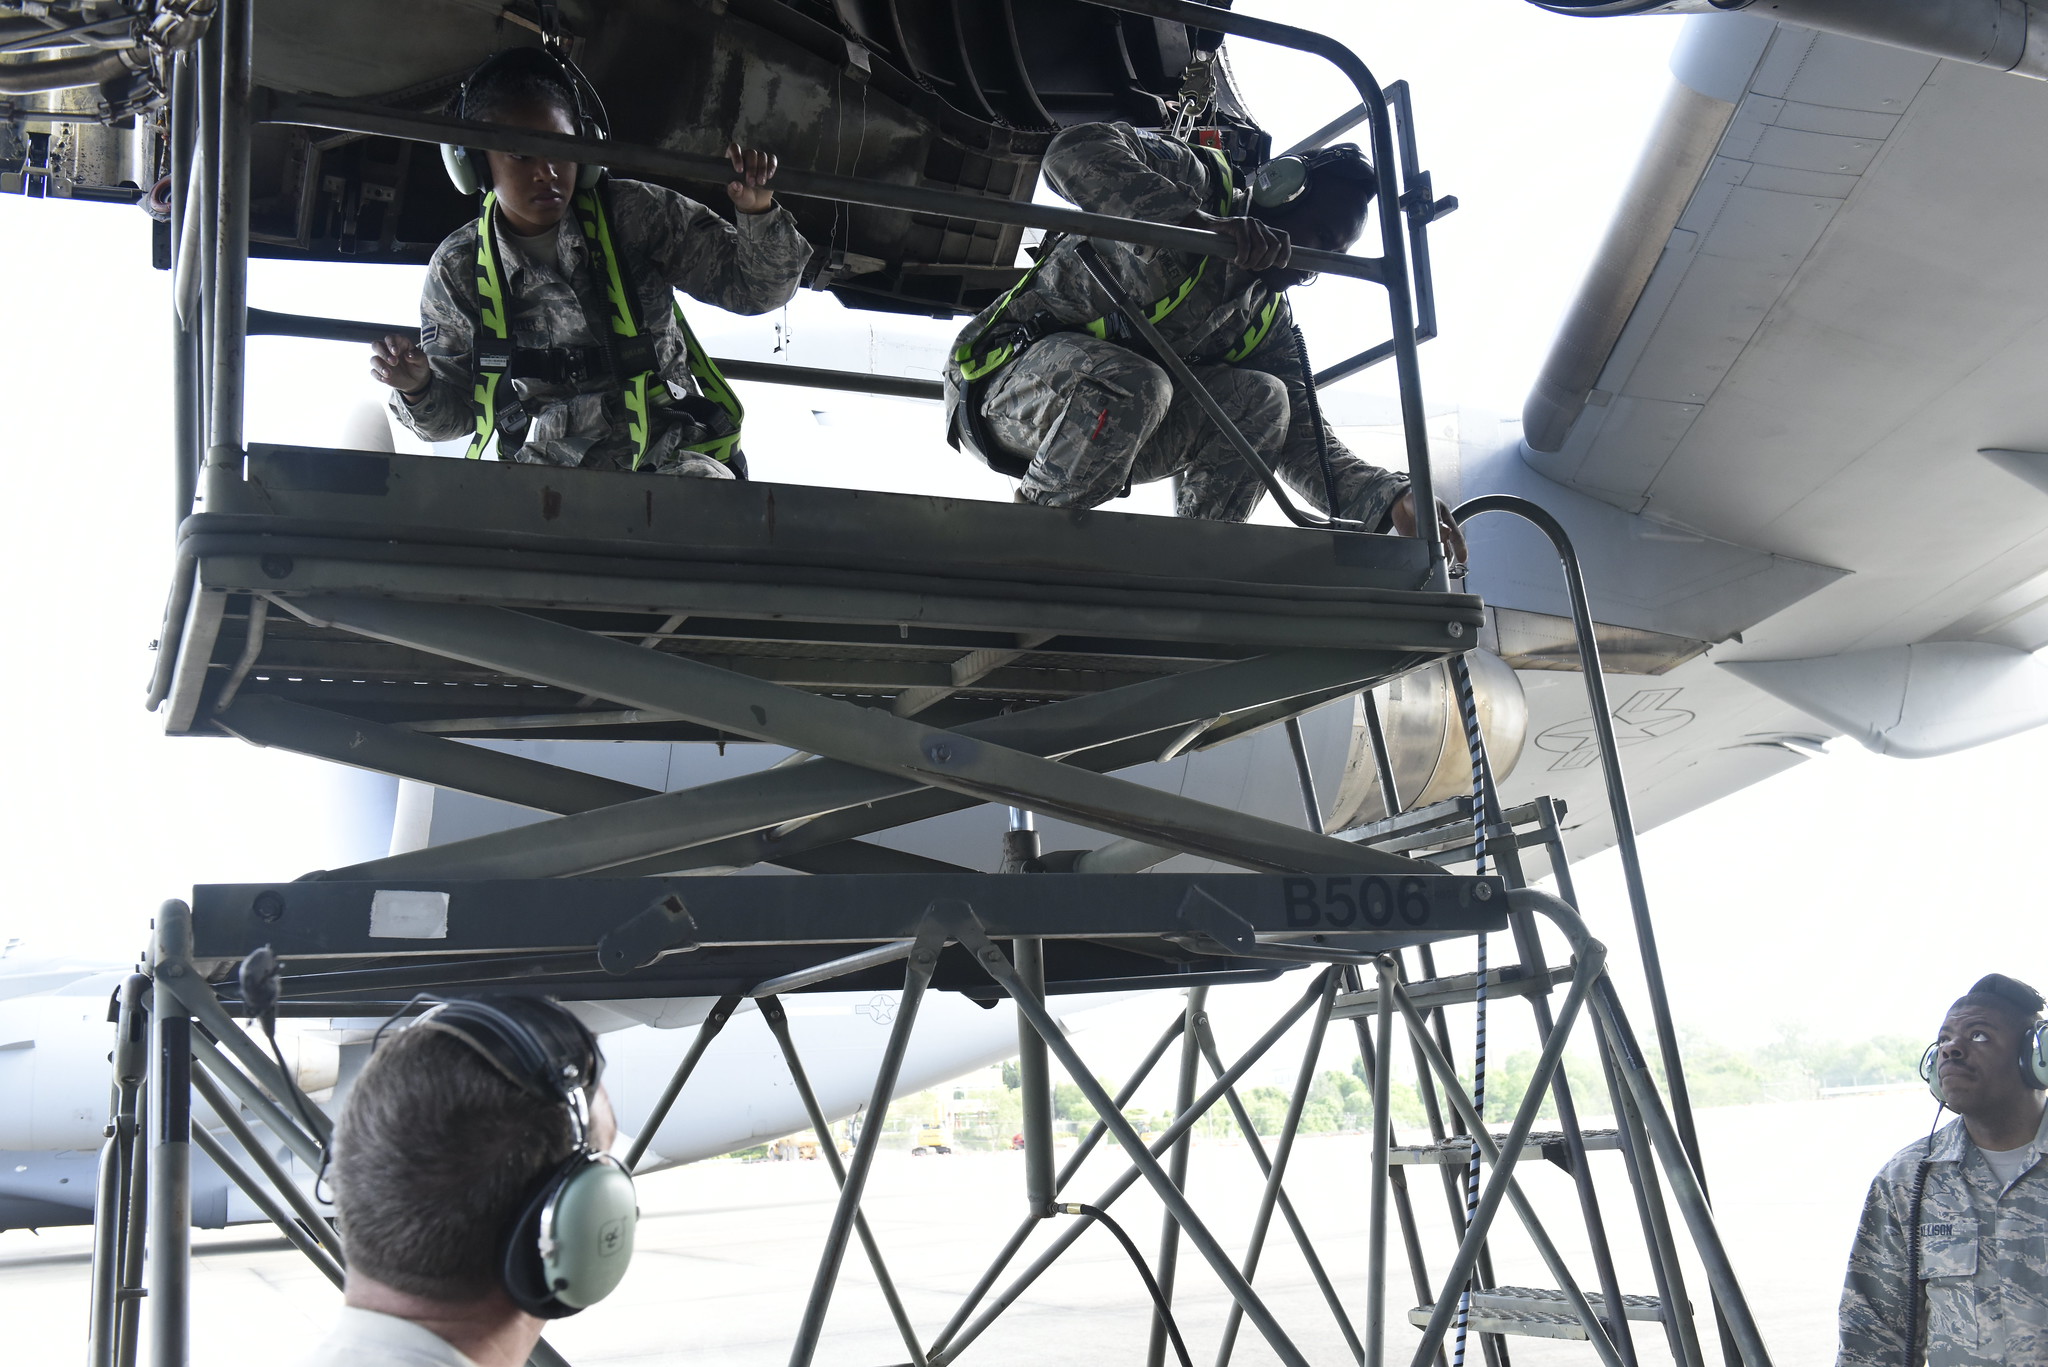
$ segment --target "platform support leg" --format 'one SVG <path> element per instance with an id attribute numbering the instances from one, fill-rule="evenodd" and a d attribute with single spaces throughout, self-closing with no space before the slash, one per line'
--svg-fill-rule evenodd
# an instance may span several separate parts
<path id="1" fill-rule="evenodd" d="M 966 1297 L 932 1345 L 930 1355 L 934 1362 L 941 1360 L 952 1341 L 1039 1224 L 1041 1216 L 1027 1215 Z M 1119 1108 L 1130 1100 L 1151 1074 L 1185 1026 L 1185 1016 L 1175 1018 L 1136 1067 L 1114 1100 Z M 1061 1168 L 1054 1179 L 1055 1198 L 1104 1137 L 1107 1129 L 1099 1119 Z"/>
<path id="2" fill-rule="evenodd" d="M 736 996 L 727 996 L 718 1000 L 698 1029 L 697 1035 L 634 1140 L 622 1163 L 629 1172 L 635 1170 L 712 1040 L 721 1032 L 742 998 Z"/>
<path id="3" fill-rule="evenodd" d="M 1322 1293 L 1336 1324 L 1354 1359 L 1363 1361 L 1363 1345 L 1338 1292 L 1291 1200 L 1283 1187 L 1277 1191 L 1277 1208 L 1288 1225 L 1313 1279 Z M 1235 1086 L 1224 1091 L 1222 1096 L 1263 1178 L 1271 1174 L 1272 1161 Z M 1202 1054 L 1213 1076 L 1221 1078 L 1225 1070 L 1205 1013 L 1197 1027 Z"/>
<path id="4" fill-rule="evenodd" d="M 1150 1149 L 1151 1157 L 1165 1153 L 1242 1078 L 1315 1003 L 1318 991 L 1313 987 L 1288 1008 L 1194 1103 L 1189 1111 L 1176 1117 Z M 931 1355 L 934 1366 L 954 1360 L 1041 1276 L 1094 1222 L 1085 1215 L 1061 1233 L 1045 1251 L 1007 1286 L 972 1324 L 958 1331 L 951 1328 Z M 1092 1205 L 1106 1210 L 1137 1182 L 1143 1171 L 1134 1163 L 1096 1197 Z M 1137 1078 L 1113 1103 L 1112 1110 L 1104 1112 L 1098 1099 L 1091 1097 L 1100 1118 L 1090 1137 L 1090 1143 L 1107 1130 L 1109 1115 L 1118 1115 L 1137 1085 Z M 1154 1065 L 1182 1024 L 1178 1018 L 1157 1047 L 1151 1061 Z M 1089 1146 L 1087 1142 L 1067 1164 L 1066 1173 L 1076 1171 Z M 1063 1053 L 1062 1066 L 1072 1066 Z"/>
<path id="5" fill-rule="evenodd" d="M 1281 1361 L 1291 1367 L 1307 1367 L 1307 1361 L 1233 1263 L 1180 1190 L 1176 1187 L 1072 1046 L 1054 1018 L 1024 988 L 1003 953 L 971 923 L 957 927 L 962 945 L 974 953 L 981 967 L 1007 991 L 1108 1126 L 1110 1133 L 1130 1155 L 1132 1163 L 1180 1224 L 1188 1240 L 1205 1259 Z"/>
<path id="6" fill-rule="evenodd" d="M 137 1363 L 141 1322 L 144 1312 L 147 1236 L 150 1184 L 150 1138 L 146 1103 L 131 1150 L 132 1170 L 129 1177 L 124 1216 L 116 1322 L 115 1353 L 116 1367 L 133 1367 Z M 145 1049 L 149 1039 L 145 1022 Z"/>
<path id="7" fill-rule="evenodd" d="M 89 1352 L 91 1367 L 115 1367 L 123 1308 L 133 1297 L 124 1297 L 127 1239 L 135 1218 L 131 1208 L 138 1199 L 138 1100 L 147 1072 L 149 1037 L 145 1003 L 149 985 L 148 977 L 136 973 L 125 982 L 117 998 L 109 1127 L 103 1149 L 96 1197 Z"/>
<path id="8" fill-rule="evenodd" d="M 865 1124 L 845 1180 L 791 1355 L 790 1367 L 809 1367 L 815 1354 L 832 1294 L 868 1176 L 883 1133 L 884 1124 L 921 1000 L 935 969 L 938 953 L 946 939 L 944 931 L 928 918 L 907 961 L 904 987 L 896 1018 L 878 1070 Z"/>
<path id="9" fill-rule="evenodd" d="M 831 1127 L 816 1097 L 790 1031 L 786 1012 L 778 997 L 768 996 L 759 999 L 758 1006 L 764 1020 L 780 1047 L 824 1158 L 839 1188 L 844 1191 L 847 1180 L 846 1167 L 832 1139 Z M 852 1222 L 914 1367 L 925 1367 L 925 1357 L 878 1244 L 864 1215 L 856 1209 Z"/>
<path id="10" fill-rule="evenodd" d="M 1395 1165 L 1389 1171 L 1389 1193 L 1398 1219 L 1417 1303 L 1431 1303 L 1436 1298 L 1427 1273 L 1412 1201 L 1403 1167 Z M 1368 1090 L 1375 1090 L 1380 1058 L 1370 1027 L 1362 1017 L 1353 1017 L 1352 1022 L 1359 1050 L 1360 1062 Z M 1362 977 L 1355 968 L 1347 968 L 1344 983 L 1346 992 L 1356 993 L 1362 990 Z M 1440 1348 L 1437 1358 L 1438 1367 L 1446 1367 L 1448 1358 Z M 1362 1362 L 1363 1351 L 1353 1338 L 1355 1356 Z"/>
<path id="11" fill-rule="evenodd" d="M 1194 1099 L 1200 1053 L 1199 1033 L 1206 1018 L 1207 986 L 1189 988 L 1183 1019 L 1182 1045 L 1173 1114 L 1177 1117 L 1189 1109 Z M 1169 1214 L 1162 1217 L 1160 1247 L 1155 1266 L 1155 1277 L 1166 1307 L 1172 1307 L 1177 1270 L 1179 1226 Z M 1192 1129 L 1185 1131 L 1169 1152 L 1168 1172 L 1175 1185 L 1185 1191 L 1192 1139 Z M 1168 1343 L 1166 1322 L 1163 1316 L 1155 1312 L 1148 1342 L 1146 1367 L 1163 1367 Z M 1045 1047 L 1033 1031 L 1033 1039 L 1041 1050 Z M 1028 1028 L 1020 1018 L 1020 1029 Z"/>
<path id="12" fill-rule="evenodd" d="M 1050 1069 L 1045 1046 L 1020 1015 L 1018 1022 L 1019 1042 L 1018 1066 L 1028 1212 L 1039 1219 L 1050 1215 L 1055 1193 Z M 1019 937 L 1014 944 L 1020 976 L 1027 990 L 1043 1002 L 1045 993 L 1045 964 L 1043 939 Z"/>
<path id="13" fill-rule="evenodd" d="M 1300 1124 L 1302 1112 L 1313 1083 L 1339 981 L 1340 970 L 1333 966 L 1320 975 L 1320 1001 L 1312 1016 L 1309 1035 L 1285 1120 L 1270 1164 L 1265 1165 L 1265 1181 L 1241 1271 L 1248 1285 L 1256 1274 L 1265 1241 Z M 1226 1367 L 1234 1350 L 1242 1318 L 1241 1307 L 1234 1305 L 1228 1314 L 1216 1360 L 1216 1367 Z"/>
<path id="14" fill-rule="evenodd" d="M 222 0 L 216 23 L 220 31 L 220 87 L 214 109 L 218 118 L 218 158 L 206 170 L 217 177 L 215 265 L 211 282 L 213 346 L 210 361 L 210 412 L 205 489 L 208 512 L 220 512 L 228 502 L 228 491 L 241 481 L 245 434 L 247 308 L 254 27 L 254 0 Z"/>
<path id="15" fill-rule="evenodd" d="M 1373 1080 L 1371 1169 L 1373 1200 L 1368 1223 L 1368 1275 L 1364 1367 L 1381 1367 L 1385 1356 L 1386 1298 L 1387 1208 L 1391 1182 L 1391 1068 L 1376 1069 Z M 1381 986 L 1378 994 L 1376 1020 L 1377 1036 L 1383 1042 L 1391 1038 L 1393 973 L 1390 959 L 1382 957 L 1379 963 Z M 1446 1298 L 1452 1287 L 1464 1279 L 1446 1280 Z M 1418 1363 L 1427 1361 L 1431 1353 L 1418 1354 Z M 1483 1237 L 1483 1230 L 1474 1222 L 1473 1233 Z"/>
<path id="16" fill-rule="evenodd" d="M 1027 1210 L 1034 1218 L 1050 1217 L 1055 1193 L 1050 1069 L 1044 1045 L 1020 1014 L 1018 1021 L 1018 1070 L 1025 1166 Z M 1026 874 L 1041 854 L 1034 813 L 1014 805 L 1008 809 L 1009 825 L 1004 835 L 1001 872 L 1007 875 Z M 1043 940 L 1031 937 L 1017 937 L 1012 947 L 1020 978 L 1042 1003 L 1046 994 L 1046 972 Z"/>
<path id="17" fill-rule="evenodd" d="M 191 1215 L 190 1146 L 191 1124 L 191 1021 L 183 1006 L 169 992 L 156 991 L 151 1012 L 149 1118 L 151 1144 L 148 1231 L 148 1269 L 152 1367 L 187 1367 L 189 1360 L 189 1270 Z M 190 912 L 184 903 L 167 901 L 159 913 L 152 956 L 157 973 L 186 971 L 190 953 Z"/>

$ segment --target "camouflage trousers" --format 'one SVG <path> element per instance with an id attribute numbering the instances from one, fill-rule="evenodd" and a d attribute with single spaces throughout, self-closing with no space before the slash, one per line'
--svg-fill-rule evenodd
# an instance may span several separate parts
<path id="1" fill-rule="evenodd" d="M 508 458 L 514 462 L 622 472 L 633 471 L 633 444 L 624 434 L 624 409 L 615 391 L 591 391 L 533 405 L 521 442 Z M 664 406 L 655 408 L 656 438 L 639 465 L 639 472 L 716 479 L 734 479 L 734 472 L 722 461 L 687 448 L 684 442 L 702 439 L 702 428 L 663 417 L 674 411 Z"/>
<path id="2" fill-rule="evenodd" d="M 1174 478 L 1176 511 L 1179 516 L 1226 521 L 1245 521 L 1263 493 L 1263 486 L 1191 396 L 1179 393 L 1168 371 L 1123 345 L 1080 333 L 1057 333 L 1040 340 L 995 375 L 981 401 L 983 422 L 987 435 L 1012 455 L 1031 460 L 1019 492 L 1022 501 L 1052 507 L 1089 508 L 1117 497 L 1129 487 Z M 1282 381 L 1267 373 L 1224 366 L 1198 366 L 1194 370 L 1242 433 L 1270 464 L 1279 455 L 1288 426 L 1288 400 Z"/>

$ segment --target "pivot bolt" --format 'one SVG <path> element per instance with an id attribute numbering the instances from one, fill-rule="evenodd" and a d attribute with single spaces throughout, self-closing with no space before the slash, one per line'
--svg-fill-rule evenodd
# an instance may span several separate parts
<path id="1" fill-rule="evenodd" d="M 1446 624 L 1447 634 L 1454 639 L 1462 637 L 1465 629 L 1464 624 L 1455 621 Z"/>
<path id="2" fill-rule="evenodd" d="M 1474 897 L 1481 902 L 1492 900 L 1494 890 L 1492 884 L 1481 882 L 1474 889 Z"/>
<path id="3" fill-rule="evenodd" d="M 281 895 L 270 889 L 257 894 L 252 902 L 251 910 L 256 918 L 267 923 L 274 923 L 281 919 L 285 911 L 285 902 Z"/>

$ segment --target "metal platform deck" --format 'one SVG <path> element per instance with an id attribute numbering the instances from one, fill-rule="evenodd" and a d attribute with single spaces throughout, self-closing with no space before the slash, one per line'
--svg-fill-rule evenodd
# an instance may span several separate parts
<path id="1" fill-rule="evenodd" d="M 292 967 L 288 1011 L 317 1016 L 389 1012 L 425 989 L 542 991 L 567 1000 L 768 994 L 820 987 L 849 992 L 901 988 L 902 962 L 927 918 L 973 920 L 990 939 L 1042 938 L 1047 990 L 1054 993 L 1186 986 L 1267 978 L 1304 962 L 1353 957 L 1505 928 L 1507 900 L 1500 879 L 1430 873 L 1409 878 L 1149 874 L 996 876 L 972 874 L 419 882 L 326 881 L 197 887 L 192 900 L 192 963 L 232 1007 L 239 1002 L 234 970 L 257 946 L 268 945 Z M 967 951 L 955 942 L 939 952 L 931 986 L 992 1002 L 1003 994 Z M 1384 915 L 1361 925 L 1359 903 L 1379 907 Z"/>
<path id="2" fill-rule="evenodd" d="M 157 674 L 169 733 L 211 733 L 223 701 L 271 697 L 449 735 L 741 740 L 685 718 L 628 708 L 555 685 L 377 639 L 293 614 L 314 598 L 342 596 L 495 606 L 787 686 L 948 726 L 1280 650 L 1373 651 L 1373 677 L 1386 677 L 1466 648 L 1482 624 L 1480 601 L 1467 595 L 1415 591 L 1428 572 L 1425 546 L 1407 539 L 756 483 L 719 482 L 349 451 L 254 446 L 232 503 L 187 519 Z"/>

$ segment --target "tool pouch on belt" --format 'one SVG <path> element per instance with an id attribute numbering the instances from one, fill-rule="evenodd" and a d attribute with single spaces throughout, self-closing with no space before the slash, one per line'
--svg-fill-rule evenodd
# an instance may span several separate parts
<path id="1" fill-rule="evenodd" d="M 1014 455 L 1002 448 L 987 431 L 981 407 L 996 371 L 988 371 L 971 380 L 963 379 L 961 400 L 955 410 L 947 436 L 950 445 L 978 457 L 993 470 L 1007 477 L 1021 479 L 1029 469 L 1030 457 Z M 1011 355 L 1021 355 L 1030 344 L 1058 327 L 1048 318 L 1041 316 L 1025 322 L 1013 323 L 989 330 L 989 348 L 1001 348 Z"/>

